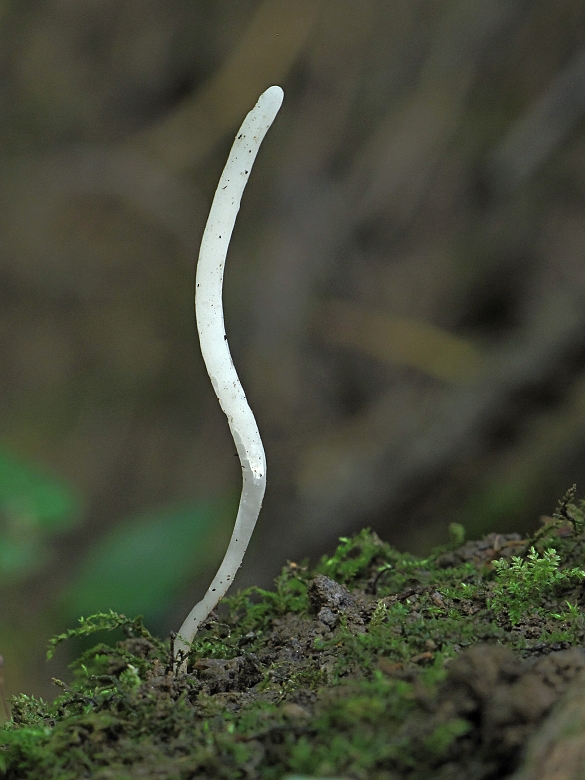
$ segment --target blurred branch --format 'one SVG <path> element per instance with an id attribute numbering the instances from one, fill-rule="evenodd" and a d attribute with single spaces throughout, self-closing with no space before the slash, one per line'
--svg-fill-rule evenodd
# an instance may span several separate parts
<path id="1" fill-rule="evenodd" d="M 467 340 L 454 336 L 435 326 L 418 320 L 394 317 L 382 312 L 369 312 L 357 305 L 346 301 L 329 301 L 321 306 L 314 319 L 314 326 L 317 333 L 325 343 L 357 350 L 389 364 L 404 365 L 415 367 L 432 377 L 450 383 L 459 383 L 468 381 L 476 375 L 481 365 L 480 352 Z"/>
<path id="2" fill-rule="evenodd" d="M 306 326 L 306 310 L 317 279 L 326 273 L 342 247 L 351 246 L 360 227 L 379 214 L 396 230 L 404 229 L 432 180 L 432 176 L 455 130 L 478 64 L 486 49 L 510 30 L 533 0 L 458 0 L 448 7 L 437 29 L 414 94 L 397 114 L 393 108 L 365 141 L 350 170 L 341 182 L 327 179 L 314 160 L 311 168 L 298 171 L 281 196 L 280 210 L 283 215 L 277 230 L 270 224 L 268 236 L 258 242 L 265 247 L 266 264 L 258 289 L 254 340 L 265 353 L 260 359 L 274 381 L 277 393 L 294 385 L 289 378 L 292 364 L 299 356 L 289 354 L 288 349 L 297 350 Z M 271 400 L 267 397 L 263 402 L 270 408 Z M 277 412 L 280 416 L 284 411 L 279 403 Z M 281 365 L 283 378 L 276 376 Z M 280 263 L 274 263 L 273 257 L 280 257 Z"/>
<path id="3" fill-rule="evenodd" d="M 482 59 L 494 42 L 510 31 L 535 0 L 458 0 L 449 5 L 439 22 L 428 54 L 421 69 L 418 85 L 398 111 L 392 110 L 366 143 L 343 187 L 342 201 L 352 209 L 351 226 L 375 218 L 382 213 L 402 225 L 414 212 L 431 180 L 433 172 L 460 122 L 468 93 Z"/>
<path id="4" fill-rule="evenodd" d="M 89 256 L 75 257 L 75 274 L 64 261 L 63 244 L 57 226 L 68 205 L 77 198 L 109 196 L 147 216 L 152 223 L 172 236 L 179 251 L 182 269 L 191 269 L 202 212 L 199 194 L 189 179 L 169 170 L 155 160 L 135 150 L 113 146 L 79 145 L 38 158 L 19 157 L 4 165 L 0 193 L 3 204 L 0 249 L 7 256 L 17 253 L 21 262 L 12 264 L 12 273 L 32 288 L 40 286 L 46 289 L 75 289 L 81 291 L 88 283 L 88 279 L 103 274 L 103 268 L 96 267 Z"/>
<path id="5" fill-rule="evenodd" d="M 321 540 L 363 525 L 364 520 L 383 510 L 390 517 L 399 518 L 402 509 L 424 496 L 427 490 L 439 481 L 447 479 L 452 467 L 484 452 L 491 431 L 516 415 L 516 398 L 547 383 L 583 350 L 585 326 L 584 290 L 575 289 L 572 300 L 559 307 L 559 300 L 547 290 L 532 305 L 521 332 L 485 361 L 484 370 L 475 382 L 429 397 L 414 386 L 394 387 L 359 416 L 337 427 L 333 435 L 322 435 L 305 449 L 299 462 L 295 480 L 297 495 L 290 507 L 291 518 L 279 517 L 294 530 L 294 537 L 287 544 L 287 556 L 298 557 L 311 548 L 320 549 Z M 275 534 L 268 554 L 277 557 L 283 541 Z"/>
<path id="6" fill-rule="evenodd" d="M 319 165 L 296 172 L 281 195 L 280 224 L 257 242 L 266 256 L 255 306 L 255 333 L 249 338 L 255 349 L 253 375 L 259 378 L 252 394 L 265 422 L 279 432 L 289 428 L 292 437 L 273 442 L 273 458 L 290 457 L 293 443 L 298 464 L 291 478 L 291 501 L 272 507 L 269 490 L 266 514 L 272 512 L 295 532 L 286 553 L 295 557 L 320 546 L 340 532 L 357 527 L 379 510 L 397 511 L 469 455 L 474 443 L 483 439 L 488 428 L 507 414 L 510 395 L 551 372 L 559 352 L 578 339 L 583 323 L 553 322 L 557 304 L 549 312 L 551 331 L 542 333 L 537 323 L 526 323 L 522 341 L 485 360 L 480 377 L 463 387 L 439 389 L 415 384 L 396 386 L 356 417 L 335 421 L 335 433 L 315 435 L 314 420 L 321 399 L 299 394 L 300 376 L 316 370 L 304 342 L 311 297 L 340 258 L 363 252 L 357 232 L 375 233 L 371 221 L 382 219 L 384 236 L 406 233 L 460 124 L 468 95 L 485 53 L 511 34 L 536 0 L 459 0 L 448 5 L 438 22 L 416 86 L 398 111 L 393 107 L 366 141 L 342 181 L 329 179 Z M 263 551 L 264 558 L 280 560 L 281 538 L 279 531 Z"/>
<path id="7" fill-rule="evenodd" d="M 510 193 L 527 181 L 544 164 L 579 123 L 585 114 L 585 47 L 582 47 L 545 91 L 512 126 L 490 158 L 486 167 L 488 183 L 493 191 L 501 195 Z"/>
<path id="8" fill-rule="evenodd" d="M 312 28 L 323 0 L 263 0 L 239 42 L 223 65 L 195 95 L 187 100 L 171 115 L 147 130 L 134 135 L 128 143 L 154 152 L 155 156 L 171 169 L 180 170 L 197 165 L 226 133 L 236 127 L 253 105 L 258 95 L 271 85 L 282 81 L 295 61 Z"/>

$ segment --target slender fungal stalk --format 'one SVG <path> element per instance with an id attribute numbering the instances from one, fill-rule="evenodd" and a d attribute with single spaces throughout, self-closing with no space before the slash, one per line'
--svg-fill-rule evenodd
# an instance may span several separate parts
<path id="1" fill-rule="evenodd" d="M 222 409 L 226 415 L 242 466 L 243 482 L 241 497 L 234 528 L 225 557 L 205 596 L 190 612 L 180 629 L 176 644 L 177 650 L 187 652 L 200 624 L 209 614 L 228 590 L 241 563 L 259 515 L 266 486 L 266 463 L 264 449 L 258 428 L 233 364 L 225 332 L 222 299 L 223 276 L 227 251 L 244 189 L 261 143 L 282 104 L 283 92 L 279 86 L 272 86 L 262 94 L 256 105 L 247 116 L 237 134 L 215 194 L 202 240 L 196 276 L 195 307 L 201 350 L 211 381 Z"/>

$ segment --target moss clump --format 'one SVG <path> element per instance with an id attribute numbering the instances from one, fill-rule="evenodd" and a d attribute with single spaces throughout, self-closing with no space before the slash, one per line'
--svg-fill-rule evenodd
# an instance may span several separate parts
<path id="1" fill-rule="evenodd" d="M 559 569 L 561 558 L 554 549 L 545 550 L 541 557 L 532 545 L 525 560 L 518 556 L 513 556 L 511 563 L 504 559 L 494 561 L 493 565 L 498 578 L 490 604 L 494 612 L 499 615 L 506 614 L 513 626 L 519 624 L 524 616 L 530 612 L 542 615 L 546 612 L 540 605 L 544 596 L 553 593 L 556 587 L 574 578 L 581 579 L 585 578 L 585 571 L 575 567 L 563 570 Z M 562 619 L 560 614 L 557 618 Z"/>
<path id="2" fill-rule="evenodd" d="M 101 630 L 122 629 L 126 637 L 114 647 L 99 643 L 74 662 L 72 684 L 56 681 L 63 691 L 52 705 L 22 695 L 12 700 L 12 719 L 0 732 L 0 776 L 3 780 L 173 778 L 278 779 L 291 774 L 376 780 L 504 777 L 516 769 L 527 739 L 585 664 L 585 653 L 575 646 L 584 643 L 585 625 L 581 613 L 584 551 L 583 508 L 571 504 L 572 494 L 561 503 L 557 519 L 530 539 L 493 533 L 481 541 L 464 543 L 458 528 L 457 547 L 439 549 L 426 559 L 398 552 L 368 530 L 343 540 L 333 556 L 324 558 L 314 570 L 291 562 L 277 579 L 273 592 L 253 588 L 225 600 L 197 634 L 184 673 L 171 643 L 153 638 L 141 621 L 112 613 L 93 616 L 51 643 Z"/>

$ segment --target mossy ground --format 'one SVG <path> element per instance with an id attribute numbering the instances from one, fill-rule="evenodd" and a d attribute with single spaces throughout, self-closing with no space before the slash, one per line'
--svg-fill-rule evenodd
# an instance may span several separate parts
<path id="1" fill-rule="evenodd" d="M 314 570 L 291 562 L 276 581 L 274 592 L 253 589 L 226 599 L 197 635 L 184 672 L 170 644 L 151 636 L 140 620 L 112 614 L 95 616 L 62 637 L 121 627 L 127 637 L 114 647 L 102 643 L 83 653 L 73 666 L 74 678 L 52 705 L 24 696 L 12 699 L 12 718 L 0 732 L 0 778 L 33 780 L 93 778 L 102 780 L 215 778 L 278 780 L 289 775 L 384 780 L 468 780 L 506 777 L 518 767 L 525 743 L 575 676 L 585 667 L 582 566 L 585 562 L 584 508 L 572 505 L 572 492 L 561 503 L 556 518 L 531 539 L 493 534 L 480 541 L 463 543 L 456 527 L 453 545 L 422 559 L 398 552 L 367 530 L 342 542 L 332 557 L 323 559 Z M 493 560 L 517 558 L 512 566 L 492 567 Z M 551 549 L 561 558 L 555 565 Z"/>

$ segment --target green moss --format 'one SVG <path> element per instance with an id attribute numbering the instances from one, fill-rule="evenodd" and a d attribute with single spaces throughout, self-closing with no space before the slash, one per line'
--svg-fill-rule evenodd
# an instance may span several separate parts
<path id="1" fill-rule="evenodd" d="M 570 579 L 585 579 L 585 571 L 576 567 L 563 570 L 559 568 L 561 558 L 553 548 L 546 549 L 541 556 L 532 545 L 524 561 L 520 556 L 513 556 L 511 563 L 504 559 L 494 561 L 493 565 L 498 579 L 493 591 L 491 602 L 492 609 L 499 615 L 503 614 L 507 615 L 512 625 L 517 625 L 530 611 L 545 615 L 541 605 L 543 598 L 561 585 L 566 585 Z"/>
<path id="2" fill-rule="evenodd" d="M 122 631 L 125 638 L 113 647 L 103 642 L 84 652 L 72 666 L 73 680 L 60 683 L 61 694 L 51 705 L 23 695 L 12 700 L 12 719 L 0 732 L 0 777 L 6 780 L 161 778 L 258 778 L 276 780 L 293 773 L 309 776 L 382 779 L 439 777 L 443 767 L 468 760 L 467 778 L 479 777 L 494 755 L 463 695 L 450 693 L 456 684 L 449 671 L 464 648 L 483 642 L 510 646 L 519 658 L 584 642 L 584 630 L 579 583 L 584 556 L 583 509 L 567 501 L 559 508 L 575 519 L 568 531 L 560 521 L 529 540 L 492 534 L 485 541 L 464 543 L 460 528 L 452 536 L 457 548 L 444 548 L 423 559 L 396 551 L 367 529 L 342 544 L 312 570 L 305 564 L 289 564 L 277 579 L 273 592 L 252 588 L 224 600 L 219 611 L 207 620 L 191 648 L 187 675 L 180 671 L 170 642 L 153 638 L 141 621 L 111 612 L 95 615 L 51 641 L 50 652 L 62 641 L 96 632 Z"/>
<path id="3" fill-rule="evenodd" d="M 471 728 L 471 724 L 466 720 L 459 718 L 454 718 L 438 725 L 435 729 L 424 741 L 425 746 L 428 750 L 437 755 L 442 755 L 446 754 L 449 748 L 457 738 L 469 732 Z"/>

